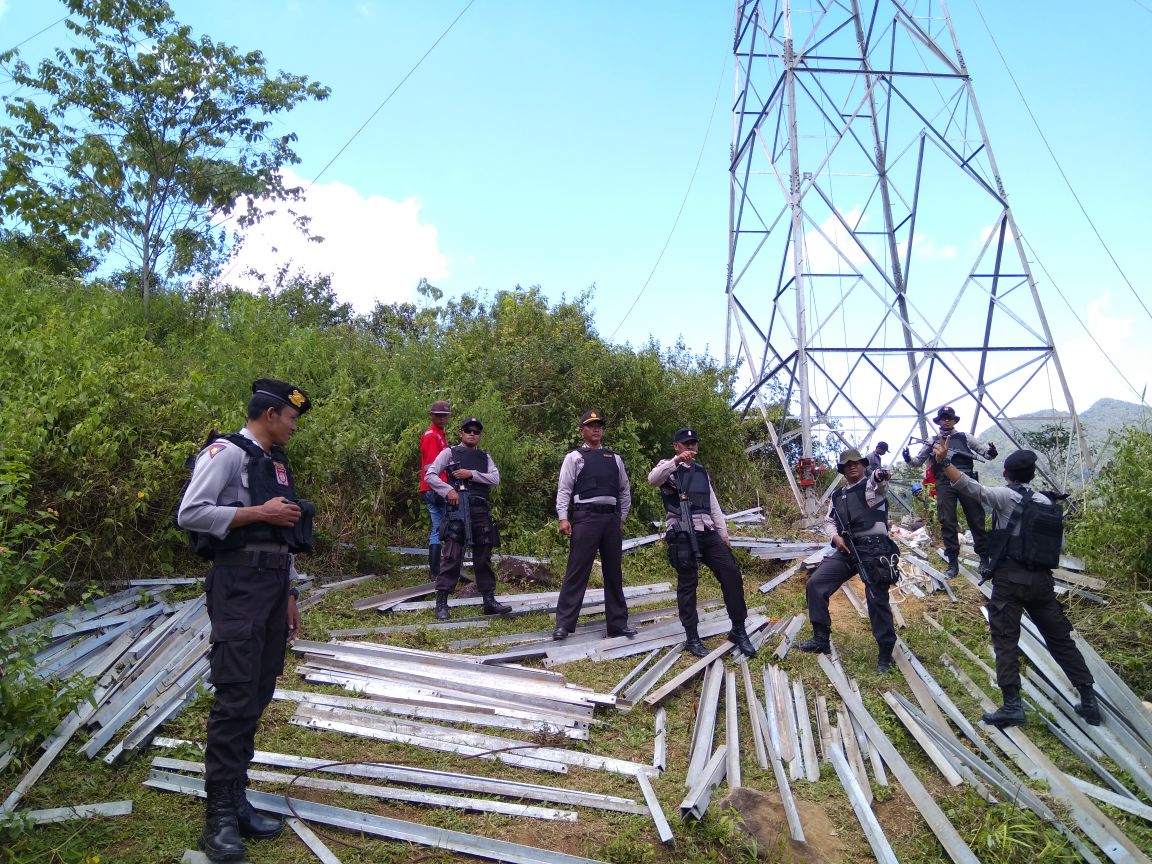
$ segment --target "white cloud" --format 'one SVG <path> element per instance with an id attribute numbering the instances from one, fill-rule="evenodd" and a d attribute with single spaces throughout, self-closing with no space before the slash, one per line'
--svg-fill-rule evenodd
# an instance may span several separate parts
<path id="1" fill-rule="evenodd" d="M 1152 402 L 1152 390 L 1149 379 L 1152 368 L 1152 343 L 1137 328 L 1135 318 L 1123 316 L 1113 303 L 1111 295 L 1105 294 L 1089 302 L 1081 319 L 1091 338 L 1078 326 L 1063 340 L 1058 332 L 1054 334 L 1057 350 L 1078 411 L 1085 411 L 1100 398 L 1112 398 L 1132 402 L 1139 401 L 1138 393 L 1148 388 L 1145 399 Z M 1123 377 L 1113 368 L 1113 364 L 1123 373 Z"/>
<path id="2" fill-rule="evenodd" d="M 350 303 L 360 312 L 370 311 L 377 301 L 388 303 L 410 299 L 420 279 L 442 280 L 449 274 L 447 257 L 439 250 L 437 226 L 420 222 L 420 201 L 414 197 L 400 202 L 381 196 L 363 196 L 353 187 L 339 183 L 313 185 L 304 201 L 293 203 L 292 209 L 311 218 L 311 234 L 325 238 L 323 242 L 308 242 L 294 225 L 285 203 L 275 205 L 276 213 L 249 230 L 242 250 L 228 268 L 228 281 L 243 285 L 242 274 L 250 268 L 271 276 L 285 261 L 309 274 L 331 274 L 333 289 L 342 301 Z M 285 171 L 285 185 L 308 185 L 291 171 Z"/>

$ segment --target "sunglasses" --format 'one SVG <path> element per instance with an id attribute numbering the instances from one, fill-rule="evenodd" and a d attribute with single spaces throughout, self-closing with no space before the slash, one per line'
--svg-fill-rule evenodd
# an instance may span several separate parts
<path id="1" fill-rule="evenodd" d="M 470 427 L 461 430 L 462 433 L 467 434 L 481 435 L 481 430 Z"/>

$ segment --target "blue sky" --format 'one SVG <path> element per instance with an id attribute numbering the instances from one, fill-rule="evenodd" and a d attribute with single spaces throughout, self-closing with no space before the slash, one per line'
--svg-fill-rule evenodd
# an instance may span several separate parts
<path id="1" fill-rule="evenodd" d="M 715 2 L 606 2 L 530 3 L 511 0 L 396 2 L 389 0 L 267 0 L 263 2 L 175 0 L 177 17 L 213 38 L 266 53 L 271 68 L 309 75 L 334 89 L 329 101 L 303 107 L 277 121 L 299 135 L 297 172 L 306 184 L 314 179 L 467 5 L 468 9 L 424 62 L 312 187 L 308 209 L 325 244 L 304 244 L 270 224 L 267 241 L 252 240 L 247 263 L 274 266 L 260 243 L 273 243 L 310 271 L 331 272 L 339 294 L 364 311 L 376 301 L 410 300 L 422 275 L 449 293 L 540 285 L 550 298 L 572 297 L 595 284 L 593 307 L 601 335 L 638 346 L 652 336 L 667 346 L 680 338 L 693 350 L 723 356 L 730 130 L 732 3 Z M 979 6 L 1070 182 L 1146 305 L 1152 306 L 1145 226 L 1152 181 L 1148 160 L 1151 5 L 1140 0 L 1109 0 L 1088 17 L 1081 3 L 983 1 Z M 1044 267 L 1071 302 L 1069 310 L 1034 261 L 1043 301 L 1080 410 L 1102 397 L 1137 400 L 1085 334 L 1091 331 L 1139 392 L 1152 371 L 1152 319 L 1140 308 L 1076 205 L 1025 109 L 972 0 L 955 0 L 950 9 L 1018 225 Z M 0 0 L 0 49 L 20 42 L 61 17 L 64 7 L 49 0 Z M 59 24 L 21 48 L 29 59 L 50 51 L 69 36 Z M 684 208 L 663 259 L 655 266 L 683 202 Z"/>

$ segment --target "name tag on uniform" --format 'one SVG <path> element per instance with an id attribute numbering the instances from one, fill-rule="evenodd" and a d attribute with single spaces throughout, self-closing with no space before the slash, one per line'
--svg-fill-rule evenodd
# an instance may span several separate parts
<path id="1" fill-rule="evenodd" d="M 287 471 L 283 463 L 274 463 L 276 478 L 279 485 L 286 486 L 288 485 L 288 478 Z"/>

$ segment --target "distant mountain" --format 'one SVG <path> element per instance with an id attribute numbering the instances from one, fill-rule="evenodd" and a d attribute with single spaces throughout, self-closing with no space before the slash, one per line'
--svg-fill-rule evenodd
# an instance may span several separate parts
<path id="1" fill-rule="evenodd" d="M 1038 480 L 1037 485 L 1047 487 L 1054 484 L 1062 489 L 1080 486 L 1078 461 L 1075 457 L 1075 442 L 1071 440 L 1071 423 L 1068 413 L 1049 409 L 1013 418 L 1006 424 L 1019 445 L 1013 444 L 1003 430 L 994 426 L 986 428 L 979 433 L 981 440 L 994 442 L 999 452 L 998 458 L 978 466 L 982 482 L 997 486 L 1001 481 L 1003 459 L 1018 446 L 1028 447 L 1041 455 L 1041 467 L 1048 471 L 1051 482 Z M 1148 427 L 1152 432 L 1152 409 L 1140 404 L 1105 398 L 1099 400 L 1087 410 L 1080 413 L 1080 421 L 1096 466 L 1106 465 L 1116 433 L 1127 427 Z"/>

